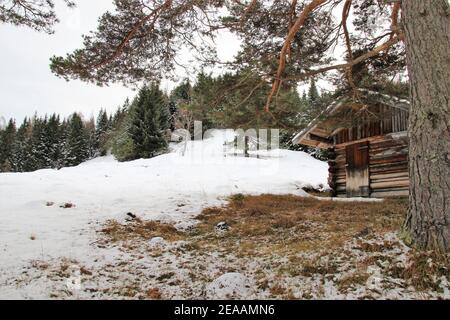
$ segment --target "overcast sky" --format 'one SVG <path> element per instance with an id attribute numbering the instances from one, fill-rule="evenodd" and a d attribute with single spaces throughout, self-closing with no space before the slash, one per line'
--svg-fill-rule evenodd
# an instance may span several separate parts
<path id="1" fill-rule="evenodd" d="M 68 82 L 53 75 L 49 68 L 49 58 L 54 54 L 62 55 L 80 46 L 81 42 L 81 35 L 94 28 L 98 17 L 107 9 L 112 7 L 112 2 L 108 0 L 91 1 L 87 0 L 79 0 L 77 9 L 72 10 L 59 6 L 57 11 L 62 22 L 56 26 L 56 34 L 50 35 L 36 32 L 27 28 L 2 24 L 0 30 L 0 38 L 3 44 L 0 53 L 0 116 L 7 118 L 13 117 L 20 121 L 26 116 L 31 116 L 36 112 L 41 115 L 56 112 L 65 116 L 75 111 L 81 112 L 87 116 L 94 114 L 102 107 L 112 111 L 129 96 L 133 94 L 131 90 L 118 85 L 102 88 L 77 81 Z"/>

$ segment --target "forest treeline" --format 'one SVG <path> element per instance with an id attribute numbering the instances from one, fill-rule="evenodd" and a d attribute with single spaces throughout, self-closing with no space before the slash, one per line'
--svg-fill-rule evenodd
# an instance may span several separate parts
<path id="1" fill-rule="evenodd" d="M 320 94 L 313 79 L 310 84 L 309 89 L 300 96 L 296 87 L 285 88 L 279 92 L 276 102 L 276 106 L 270 115 L 262 111 L 269 87 L 268 83 L 252 74 L 227 74 L 217 77 L 201 72 L 193 83 L 188 80 L 183 81 L 169 93 L 163 92 L 158 83 L 144 84 L 132 101 L 127 99 L 112 115 L 102 109 L 95 118 L 86 119 L 77 112 L 64 119 L 58 114 L 26 118 L 18 125 L 14 119 L 10 119 L 4 128 L 0 128 L 0 172 L 28 172 L 40 169 L 56 169 L 78 165 L 85 161 L 111 153 L 120 161 L 126 161 L 142 158 L 150 158 L 166 152 L 170 138 L 170 132 L 179 129 L 186 129 L 192 132 L 194 121 L 202 121 L 204 130 L 215 128 L 246 128 L 281 128 L 282 145 L 286 148 L 294 148 L 290 143 L 292 135 L 310 122 L 329 102 L 332 98 L 331 94 Z"/>

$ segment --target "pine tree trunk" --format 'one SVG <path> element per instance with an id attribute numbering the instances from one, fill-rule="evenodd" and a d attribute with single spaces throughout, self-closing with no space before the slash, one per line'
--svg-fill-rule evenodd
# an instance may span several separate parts
<path id="1" fill-rule="evenodd" d="M 410 195 L 408 215 L 405 225 L 405 229 L 409 235 L 413 245 L 424 250 L 436 250 L 442 252 L 450 252 L 450 87 L 450 31 L 449 8 L 447 0 L 402 0 L 403 23 L 406 39 L 407 62 L 411 86 L 412 108 L 410 114 L 409 132 L 410 142 L 409 154 L 410 166 Z"/>

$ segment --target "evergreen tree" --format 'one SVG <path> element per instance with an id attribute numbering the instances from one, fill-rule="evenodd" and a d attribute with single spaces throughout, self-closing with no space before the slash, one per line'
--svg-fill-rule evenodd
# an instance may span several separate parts
<path id="1" fill-rule="evenodd" d="M 130 103 L 128 98 L 127 98 L 122 106 L 118 108 L 113 117 L 111 129 L 113 130 L 117 130 L 120 126 L 121 128 L 122 123 L 127 116 L 128 112 L 130 108 Z"/>
<path id="2" fill-rule="evenodd" d="M 85 123 L 85 128 L 87 139 L 88 159 L 92 159 L 101 155 L 99 142 L 96 129 L 96 123 L 94 118 L 92 117 L 89 121 Z"/>
<path id="3" fill-rule="evenodd" d="M 192 97 L 192 86 L 189 79 L 185 79 L 183 82 L 173 89 L 170 95 L 170 99 L 176 103 L 176 104 L 181 103 L 188 103 L 191 101 Z"/>
<path id="4" fill-rule="evenodd" d="M 129 131 L 131 124 L 131 114 L 130 109 L 131 107 L 128 97 L 123 105 L 123 106 L 118 108 L 113 118 L 113 126 L 107 140 L 108 140 L 106 145 L 108 149 L 110 149 L 115 158 L 120 161 L 127 161 L 135 159 L 136 157 L 134 153 L 133 142 L 130 136 Z"/>
<path id="5" fill-rule="evenodd" d="M 69 123 L 67 119 L 63 119 L 63 121 L 62 121 L 59 129 L 60 135 L 59 145 L 60 155 L 59 159 L 55 167 L 58 169 L 60 169 L 66 166 L 68 155 L 68 139 Z"/>
<path id="6" fill-rule="evenodd" d="M 308 93 L 308 98 L 310 103 L 313 104 L 315 103 L 319 100 L 320 96 L 316 84 L 316 80 L 313 78 L 311 78 L 310 85 Z"/>
<path id="7" fill-rule="evenodd" d="M 68 122 L 68 131 L 66 140 L 65 165 L 70 166 L 76 166 L 87 160 L 89 156 L 88 147 L 88 138 L 87 134 L 86 129 L 80 116 L 75 112 L 70 118 Z"/>
<path id="8" fill-rule="evenodd" d="M 108 122 L 107 130 L 110 130 L 112 128 L 113 122 L 113 115 L 111 115 L 113 114 L 109 115 Z"/>
<path id="9" fill-rule="evenodd" d="M 56 168 L 62 156 L 61 144 L 61 140 L 60 119 L 59 115 L 53 114 L 49 119 L 45 127 L 45 139 L 47 147 L 45 148 L 49 151 L 48 157 L 48 161 L 51 168 Z"/>
<path id="10" fill-rule="evenodd" d="M 109 127 L 110 127 L 108 115 L 106 111 L 106 110 L 101 109 L 97 118 L 96 129 L 96 130 L 98 134 L 102 134 L 108 131 Z"/>
<path id="11" fill-rule="evenodd" d="M 131 121 L 131 114 L 127 113 L 123 119 L 118 125 L 115 129 L 109 143 L 113 154 L 118 161 L 128 161 L 136 159 L 134 147 L 134 143 L 130 135 Z"/>
<path id="12" fill-rule="evenodd" d="M 45 168 L 46 158 L 47 154 L 43 144 L 42 140 L 44 133 L 44 119 L 40 118 L 35 114 L 31 122 L 31 127 L 30 138 L 27 145 L 27 152 L 28 156 L 26 160 L 25 165 L 26 171 L 34 171 L 40 169 Z"/>
<path id="13" fill-rule="evenodd" d="M 3 163 L 4 153 L 3 153 L 6 147 L 6 144 L 4 140 L 5 131 L 2 126 L 2 123 L 0 123 L 0 172 L 2 171 L 1 168 L 1 164 Z M 4 120 L 0 118 L 0 122 L 2 120 Z"/>
<path id="14" fill-rule="evenodd" d="M 302 103 L 306 104 L 308 101 L 308 97 L 305 90 L 304 89 L 302 96 Z"/>
<path id="15" fill-rule="evenodd" d="M 16 136 L 16 125 L 14 120 L 11 118 L 9 122 L 4 131 L 0 131 L 0 172 L 9 172 L 13 171 L 13 147 L 15 142 Z"/>
<path id="16" fill-rule="evenodd" d="M 150 158 L 162 152 L 167 148 L 166 133 L 169 128 L 169 114 L 166 102 L 164 98 L 164 94 L 159 88 L 158 83 L 153 83 L 149 86 L 144 86 L 139 92 L 138 96 L 134 102 L 132 108 L 131 121 L 129 131 L 130 136 L 133 142 L 134 153 L 136 158 Z"/>
<path id="17" fill-rule="evenodd" d="M 214 103 L 217 98 L 219 93 L 213 89 L 217 86 L 215 80 L 210 74 L 207 74 L 202 70 L 197 76 L 196 82 L 192 89 L 191 98 L 189 102 L 192 111 L 195 119 L 203 122 L 203 131 L 214 128 L 215 126 L 211 118 L 212 106 L 216 104 Z"/>
<path id="18" fill-rule="evenodd" d="M 16 139 L 13 149 L 13 166 L 15 172 L 24 172 L 28 171 L 26 165 L 27 161 L 29 157 L 30 143 L 30 137 L 31 125 L 29 120 L 26 117 L 23 122 L 19 128 L 17 132 Z"/>
<path id="19" fill-rule="evenodd" d="M 105 144 L 106 146 L 107 133 L 110 127 L 110 125 L 108 117 L 106 110 L 101 109 L 97 118 L 97 121 L 95 131 L 95 147 L 100 152 L 98 153 L 102 156 L 106 156 L 106 151 Z"/>

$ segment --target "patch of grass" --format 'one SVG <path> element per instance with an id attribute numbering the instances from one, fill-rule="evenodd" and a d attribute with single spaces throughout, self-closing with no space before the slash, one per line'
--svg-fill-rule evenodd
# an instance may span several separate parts
<path id="1" fill-rule="evenodd" d="M 155 279 L 158 281 L 162 281 L 170 279 L 175 276 L 175 273 L 173 272 L 168 272 L 170 273 L 165 273 Z"/>
<path id="2" fill-rule="evenodd" d="M 306 262 L 302 267 L 301 271 L 301 275 L 308 277 L 318 274 L 325 276 L 326 275 L 332 275 L 338 273 L 338 267 L 339 266 L 334 263 L 321 263 L 316 261 L 314 262 Z"/>
<path id="3" fill-rule="evenodd" d="M 280 285 L 278 284 L 276 284 L 270 288 L 270 292 L 273 296 L 277 296 L 282 295 L 286 292 L 286 289 Z"/>
<path id="4" fill-rule="evenodd" d="M 91 271 L 84 267 L 82 267 L 80 268 L 80 272 L 82 275 L 91 276 L 94 274 Z"/>
<path id="5" fill-rule="evenodd" d="M 313 196 L 320 197 L 328 198 L 332 197 L 332 192 L 330 191 L 320 191 L 308 188 L 303 188 L 304 191 Z"/>
<path id="6" fill-rule="evenodd" d="M 392 263 L 393 258 L 391 257 L 380 254 L 374 254 L 376 255 L 372 255 L 365 258 L 361 261 L 360 266 L 365 269 L 372 265 L 375 265 L 381 268 L 385 268 L 386 264 L 389 265 Z"/>
<path id="7" fill-rule="evenodd" d="M 221 247 L 227 247 L 229 252 L 243 252 L 252 255 L 272 252 L 284 255 L 295 252 L 315 251 L 319 248 L 327 249 L 340 247 L 346 242 L 354 238 L 357 233 L 362 237 L 372 233 L 399 231 L 406 213 L 407 203 L 406 199 L 390 199 L 383 202 L 344 202 L 320 200 L 308 197 L 300 197 L 292 195 L 276 195 L 244 196 L 239 194 L 231 197 L 228 205 L 224 207 L 218 207 L 205 209 L 198 218 L 200 222 L 195 233 L 195 241 L 202 250 L 215 249 L 217 236 L 213 231 L 215 226 L 220 222 L 224 221 L 232 227 L 221 239 Z M 256 249 L 253 253 L 241 246 L 249 241 L 254 242 Z"/>
<path id="8" fill-rule="evenodd" d="M 358 241 L 358 245 L 356 248 L 359 250 L 366 252 L 373 253 L 386 251 L 393 250 L 397 245 L 398 247 L 398 243 L 389 241 L 385 241 L 381 243 L 372 243 L 360 241 Z"/>
<path id="9" fill-rule="evenodd" d="M 76 207 L 75 204 L 71 203 L 65 203 L 59 206 L 61 207 L 59 208 L 68 209 Z"/>
<path id="10" fill-rule="evenodd" d="M 173 225 L 162 223 L 155 221 L 135 221 L 126 224 L 122 224 L 114 220 L 109 220 L 101 231 L 101 232 L 108 237 L 109 241 L 114 242 L 126 242 L 130 240 L 149 240 L 155 237 L 162 237 L 167 241 L 177 241 L 186 238 L 186 235 L 176 229 Z"/>
<path id="11" fill-rule="evenodd" d="M 244 201 L 245 197 L 243 194 L 239 193 L 240 194 L 235 194 L 231 196 L 230 196 L 229 200 L 230 200 L 235 203 L 239 203 Z"/>
<path id="12" fill-rule="evenodd" d="M 260 280 L 257 285 L 259 289 L 264 290 L 270 289 L 269 288 L 269 283 L 268 279 L 264 278 L 265 279 Z"/>
<path id="13" fill-rule="evenodd" d="M 401 278 L 413 286 L 418 290 L 424 291 L 430 289 L 436 291 L 442 290 L 440 287 L 440 277 L 446 277 L 448 282 L 450 279 L 450 255 L 444 255 L 431 252 L 416 252 L 411 255 L 408 263 L 406 267 L 396 265 L 392 266 L 388 269 L 389 274 L 394 277 Z"/>
<path id="14" fill-rule="evenodd" d="M 343 292 L 347 292 L 350 289 L 355 288 L 358 286 L 365 286 L 366 283 L 370 275 L 369 274 L 364 272 L 365 273 L 355 273 L 347 275 L 337 281 L 337 283 L 339 290 Z"/>
<path id="15" fill-rule="evenodd" d="M 31 267 L 42 271 L 45 270 L 46 270 L 50 267 L 49 263 L 44 261 L 38 260 L 35 260 L 31 261 Z"/>

